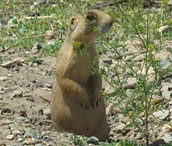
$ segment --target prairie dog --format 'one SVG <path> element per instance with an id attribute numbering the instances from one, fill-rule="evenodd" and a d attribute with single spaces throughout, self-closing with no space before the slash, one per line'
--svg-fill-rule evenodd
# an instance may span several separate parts
<path id="1" fill-rule="evenodd" d="M 109 133 L 109 127 L 107 123 L 105 111 L 105 106 L 101 91 L 102 85 L 102 80 L 100 75 L 93 72 L 94 68 L 99 69 L 98 55 L 96 52 L 94 40 L 101 34 L 103 34 L 109 30 L 112 26 L 113 21 L 111 16 L 102 12 L 98 10 L 89 10 L 82 14 L 77 14 L 73 16 L 69 19 L 68 29 L 65 40 L 57 55 L 56 72 L 56 78 L 54 82 L 52 95 L 51 102 L 51 115 L 53 124 L 58 131 L 64 131 L 87 136 L 95 136 L 102 140 L 107 140 Z"/>

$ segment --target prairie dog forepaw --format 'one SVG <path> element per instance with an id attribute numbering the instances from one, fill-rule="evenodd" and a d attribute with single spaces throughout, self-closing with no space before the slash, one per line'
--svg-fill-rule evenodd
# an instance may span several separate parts
<path id="1" fill-rule="evenodd" d="M 85 109 L 89 109 L 90 104 L 89 100 L 85 99 L 81 102 L 81 106 L 85 108 Z"/>

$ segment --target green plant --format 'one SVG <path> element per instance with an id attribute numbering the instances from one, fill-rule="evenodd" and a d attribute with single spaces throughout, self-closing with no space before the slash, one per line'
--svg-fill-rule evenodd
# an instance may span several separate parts
<path id="1" fill-rule="evenodd" d="M 79 135 L 72 135 L 71 139 L 74 143 L 76 145 L 81 146 L 85 146 L 86 144 L 86 138 Z"/>
<path id="2" fill-rule="evenodd" d="M 4 57 L 0 56 L 0 64 L 3 62 L 3 58 Z"/>

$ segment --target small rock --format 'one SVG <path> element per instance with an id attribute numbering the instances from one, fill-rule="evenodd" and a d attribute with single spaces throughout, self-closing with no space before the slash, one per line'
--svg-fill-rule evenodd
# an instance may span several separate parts
<path id="1" fill-rule="evenodd" d="M 144 54 L 141 54 L 137 56 L 134 58 L 134 61 L 140 62 L 143 61 L 144 57 Z"/>
<path id="2" fill-rule="evenodd" d="M 33 145 L 37 143 L 37 140 L 33 138 L 28 138 L 24 140 L 23 143 L 29 145 Z"/>
<path id="3" fill-rule="evenodd" d="M 13 121 L 6 119 L 8 120 L 5 120 L 6 125 L 7 124 L 11 124 L 12 122 Z"/>
<path id="4" fill-rule="evenodd" d="M 46 46 L 53 45 L 55 45 L 55 41 L 48 41 L 46 44 Z"/>
<path id="5" fill-rule="evenodd" d="M 46 86 L 48 88 L 52 88 L 52 84 L 51 83 L 47 83 Z"/>
<path id="6" fill-rule="evenodd" d="M 160 60 L 160 65 L 162 68 L 163 69 L 167 69 L 170 65 L 170 61 L 166 59 L 167 60 Z"/>
<path id="7" fill-rule="evenodd" d="M 1 64 L 1 66 L 7 68 L 12 67 L 16 65 L 21 65 L 24 61 L 25 60 L 21 58 L 17 58 L 11 61 L 8 61 Z"/>
<path id="8" fill-rule="evenodd" d="M 49 116 L 50 114 L 50 108 L 45 108 L 47 109 L 43 109 L 43 114 Z"/>
<path id="9" fill-rule="evenodd" d="M 17 140 L 18 142 L 22 142 L 23 140 L 23 138 L 18 138 Z"/>
<path id="10" fill-rule="evenodd" d="M 161 146 L 165 145 L 165 141 L 163 139 L 159 139 L 155 141 L 151 144 L 148 146 Z"/>
<path id="11" fill-rule="evenodd" d="M 119 122 L 123 121 L 125 118 L 126 117 L 122 114 L 118 114 L 118 116 Z"/>
<path id="12" fill-rule="evenodd" d="M 122 123 L 118 123 L 113 129 L 113 131 L 116 131 L 118 133 L 122 133 L 124 129 L 126 126 L 126 125 Z"/>
<path id="13" fill-rule="evenodd" d="M 16 120 L 21 121 L 25 121 L 26 118 L 22 116 L 18 116 L 20 117 L 16 117 Z"/>
<path id="14" fill-rule="evenodd" d="M 51 142 L 53 140 L 51 138 L 47 136 L 43 136 L 42 139 L 47 142 Z"/>
<path id="15" fill-rule="evenodd" d="M 30 128 L 26 130 L 24 136 L 24 137 L 31 138 L 39 138 L 39 136 L 36 130 L 34 130 L 31 128 Z"/>
<path id="16" fill-rule="evenodd" d="M 160 111 L 154 112 L 153 114 L 155 117 L 160 119 L 161 120 L 165 119 L 169 114 L 169 110 L 162 110 Z"/>
<path id="17" fill-rule="evenodd" d="M 105 81 L 103 81 L 102 86 L 103 91 L 108 94 L 112 93 L 114 90 L 112 86 L 108 83 Z"/>
<path id="18" fill-rule="evenodd" d="M 14 97 L 22 97 L 23 93 L 23 91 L 21 90 L 15 90 L 12 95 L 11 97 L 13 98 Z"/>
<path id="19" fill-rule="evenodd" d="M 14 139 L 14 135 L 7 135 L 6 139 L 7 138 L 9 140 L 13 140 Z"/>
<path id="20" fill-rule="evenodd" d="M 172 94 L 168 91 L 166 90 L 162 92 L 162 96 L 166 99 L 170 99 L 171 95 Z"/>
<path id="21" fill-rule="evenodd" d="M 8 72 L 7 77 L 12 77 L 12 75 L 13 74 L 9 73 Z"/>
<path id="22" fill-rule="evenodd" d="M 126 94 L 128 97 L 132 97 L 133 93 L 133 89 L 128 89 L 126 90 Z"/>
<path id="23" fill-rule="evenodd" d="M 11 134 L 16 135 L 21 135 L 21 132 L 19 130 L 15 130 L 11 132 L 13 133 Z"/>
<path id="24" fill-rule="evenodd" d="M 0 77 L 0 81 L 4 81 L 8 80 L 8 77 Z"/>
<path id="25" fill-rule="evenodd" d="M 157 29 L 157 30 L 159 33 L 163 33 L 165 31 L 169 30 L 170 27 L 168 25 L 164 25 L 166 26 L 163 26 Z"/>
<path id="26" fill-rule="evenodd" d="M 170 99 L 172 95 L 172 90 L 171 92 L 172 86 L 172 84 L 167 82 L 163 82 L 162 85 L 161 92 L 162 90 L 162 96 L 167 99 Z"/>
<path id="27" fill-rule="evenodd" d="M 40 87 L 44 87 L 43 83 L 40 81 L 36 82 L 35 84 L 37 88 Z"/>
<path id="28" fill-rule="evenodd" d="M 172 136 L 170 134 L 165 134 L 162 138 L 162 140 L 163 138 L 166 143 L 172 142 Z"/>
<path id="29" fill-rule="evenodd" d="M 163 130 L 167 132 L 172 132 L 172 126 L 167 124 L 166 124 L 162 127 L 162 131 Z"/>
<path id="30" fill-rule="evenodd" d="M 4 52 L 4 48 L 0 46 L 0 52 Z"/>
<path id="31" fill-rule="evenodd" d="M 136 78 L 132 77 L 127 79 L 127 84 L 126 82 L 123 86 L 124 89 L 129 89 L 134 88 L 134 87 L 137 82 Z"/>
<path id="32" fill-rule="evenodd" d="M 42 47 L 40 43 L 36 42 L 31 51 L 33 54 L 37 54 Z"/>
<path id="33" fill-rule="evenodd" d="M 46 37 L 46 39 L 50 39 L 54 38 L 55 32 L 51 30 L 47 30 L 46 33 L 45 39 Z"/>
<path id="34" fill-rule="evenodd" d="M 39 144 L 35 144 L 35 146 L 42 146 L 44 145 L 37 143 Z"/>
<path id="35" fill-rule="evenodd" d="M 90 144 L 98 145 L 99 143 L 99 139 L 97 137 L 93 136 L 92 136 L 87 139 L 87 143 Z"/>
<path id="36" fill-rule="evenodd" d="M 116 54 L 115 52 L 117 59 L 118 57 L 118 59 L 123 57 L 125 54 L 125 52 L 123 48 L 122 47 L 118 47 L 117 49 L 116 47 Z"/>
<path id="37" fill-rule="evenodd" d="M 38 0 L 34 2 L 35 7 L 36 6 L 41 6 L 39 5 L 45 2 L 45 0 L 44 0 Z"/>
<path id="38" fill-rule="evenodd" d="M 114 106 L 113 103 L 110 103 L 106 108 L 106 115 L 111 116 L 112 116 L 113 112 L 112 114 L 113 106 Z"/>
<path id="39" fill-rule="evenodd" d="M 168 3 L 168 5 L 172 6 L 172 0 L 169 0 Z"/>

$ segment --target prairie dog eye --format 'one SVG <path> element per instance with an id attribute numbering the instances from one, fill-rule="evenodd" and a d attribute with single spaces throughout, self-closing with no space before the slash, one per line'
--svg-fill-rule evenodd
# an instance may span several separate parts
<path id="1" fill-rule="evenodd" d="M 86 16 L 87 19 L 91 21 L 94 20 L 95 20 L 95 16 L 94 16 L 90 14 Z"/>

